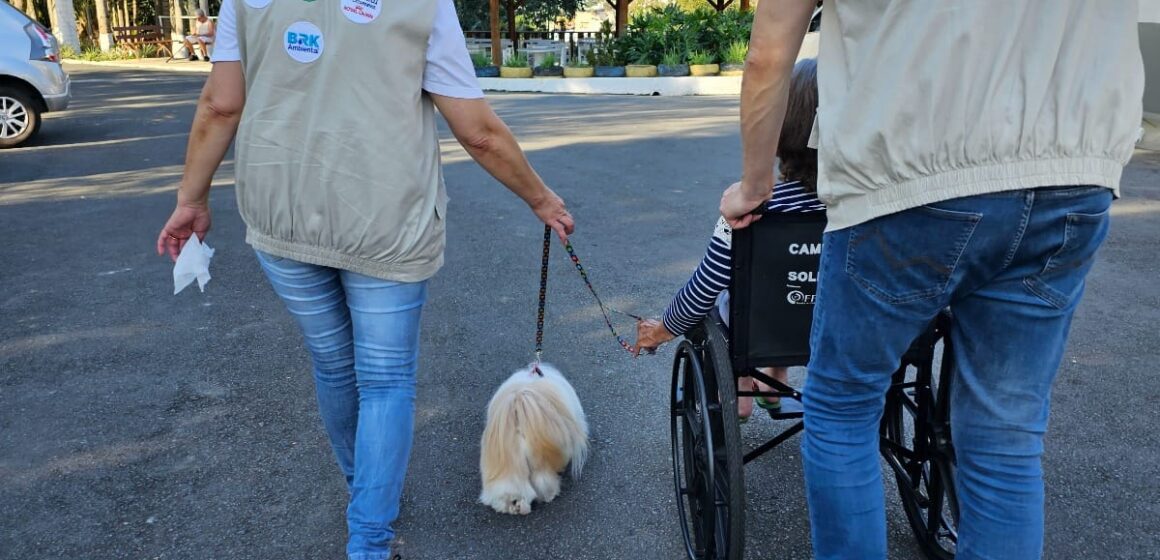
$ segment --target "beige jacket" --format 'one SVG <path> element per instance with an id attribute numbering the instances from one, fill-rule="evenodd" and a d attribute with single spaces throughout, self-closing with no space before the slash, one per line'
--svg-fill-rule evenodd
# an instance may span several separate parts
<path id="1" fill-rule="evenodd" d="M 819 153 L 819 197 L 827 204 L 830 230 L 842 229 L 884 215 L 933 202 L 991 192 L 1057 185 L 1100 185 L 1118 191 L 1121 174 L 1139 134 L 1144 80 L 1137 28 L 1139 0 L 836 0 L 826 3 L 822 19 L 819 58 L 819 107 L 816 136 Z"/>
<path id="2" fill-rule="evenodd" d="M 348 270 L 388 280 L 411 282 L 428 279 L 442 266 L 446 204 L 433 105 L 422 89 L 427 48 L 436 8 L 434 0 L 351 0 L 333 1 L 245 0 L 236 2 L 239 44 L 246 80 L 246 102 L 236 142 L 237 200 L 247 228 L 247 241 L 257 249 L 281 257 Z"/>

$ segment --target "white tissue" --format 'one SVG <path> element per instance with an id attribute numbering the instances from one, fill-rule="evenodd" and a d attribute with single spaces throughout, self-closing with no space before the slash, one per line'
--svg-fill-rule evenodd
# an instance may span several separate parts
<path id="1" fill-rule="evenodd" d="M 195 233 L 189 239 L 182 250 L 175 263 L 173 273 L 175 295 L 179 293 L 196 279 L 200 290 L 204 293 L 204 288 L 211 278 L 209 271 L 209 264 L 215 250 L 201 243 Z"/>

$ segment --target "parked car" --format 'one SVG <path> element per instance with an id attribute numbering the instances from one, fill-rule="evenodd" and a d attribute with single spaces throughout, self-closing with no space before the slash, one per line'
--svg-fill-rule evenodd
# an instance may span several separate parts
<path id="1" fill-rule="evenodd" d="M 43 112 L 64 110 L 70 102 L 70 80 L 60 63 L 60 53 L 57 41 L 50 32 L 7 2 L 0 1 L 0 149 L 19 146 L 39 133 Z"/>

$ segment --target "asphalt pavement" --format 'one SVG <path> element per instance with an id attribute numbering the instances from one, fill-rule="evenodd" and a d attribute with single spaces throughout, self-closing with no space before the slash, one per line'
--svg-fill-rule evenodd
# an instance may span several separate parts
<path id="1" fill-rule="evenodd" d="M 0 559 L 342 559 L 346 492 L 319 425 L 307 360 L 297 328 L 267 285 L 243 237 L 227 161 L 214 184 L 213 279 L 205 290 L 172 295 L 171 263 L 153 254 L 155 235 L 172 208 L 190 121 L 203 76 L 73 68 L 75 102 L 69 111 L 48 117 L 36 144 L 0 154 Z M 632 361 L 609 335 L 594 302 L 560 250 L 552 258 L 545 355 L 570 377 L 584 402 L 592 428 L 592 455 L 582 480 L 567 482 L 561 498 L 526 517 L 501 516 L 478 504 L 478 442 L 486 401 L 497 385 L 532 356 L 541 228 L 526 207 L 470 161 L 444 130 L 444 161 L 451 202 L 446 267 L 432 282 L 424 320 L 415 443 L 398 530 L 400 550 L 408 560 L 677 559 L 683 555 L 672 486 L 667 396 L 672 348 Z M 602 296 L 620 310 L 657 315 L 696 265 L 712 230 L 721 189 L 735 179 L 739 166 L 738 99 L 503 95 L 490 100 L 522 140 L 535 167 L 566 200 L 578 223 L 574 245 Z M 1088 283 L 1057 386 L 1046 458 L 1048 558 L 1159 558 L 1157 473 L 1160 340 L 1160 155 L 1140 152 L 1125 173 L 1124 198 L 1115 204 L 1113 230 Z M 747 559 L 809 559 L 808 526 L 796 440 L 747 467 Z M 888 518 L 892 559 L 921 558 L 893 493 Z M 750 445 L 773 433 L 776 424 L 760 417 L 742 427 Z"/>

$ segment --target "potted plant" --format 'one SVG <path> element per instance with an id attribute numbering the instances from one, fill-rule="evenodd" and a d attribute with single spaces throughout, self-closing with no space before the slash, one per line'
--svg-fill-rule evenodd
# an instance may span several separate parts
<path id="1" fill-rule="evenodd" d="M 558 65 L 556 55 L 549 53 L 543 59 L 536 67 L 533 72 L 536 77 L 557 78 L 563 77 L 564 73 L 564 69 Z"/>
<path id="2" fill-rule="evenodd" d="M 689 56 L 690 66 L 690 72 L 692 76 L 714 76 L 720 72 L 720 66 L 714 62 L 713 56 L 709 53 L 705 51 L 695 51 Z"/>
<path id="3" fill-rule="evenodd" d="M 500 75 L 504 78 L 531 78 L 533 75 L 533 70 L 529 66 L 529 62 L 527 56 L 522 54 L 517 54 L 508 58 L 500 69 Z"/>
<path id="4" fill-rule="evenodd" d="M 748 43 L 743 41 L 734 41 L 728 45 L 722 55 L 723 63 L 720 69 L 721 76 L 737 76 L 742 75 L 746 58 L 748 53 Z"/>
<path id="5" fill-rule="evenodd" d="M 590 78 L 594 76 L 594 67 L 586 60 L 580 57 L 574 57 L 563 70 L 565 78 Z"/>
<path id="6" fill-rule="evenodd" d="M 636 14 L 630 21 L 626 33 L 623 38 L 626 43 L 626 50 L 628 57 L 632 62 L 626 68 L 626 76 L 631 77 L 657 77 L 657 70 L 656 66 L 665 52 L 665 34 L 671 23 L 665 10 L 655 8 Z"/>
<path id="7" fill-rule="evenodd" d="M 669 51 L 664 56 L 661 63 L 658 67 L 658 72 L 659 76 L 672 77 L 688 76 L 690 73 L 689 65 L 684 62 L 683 56 L 676 51 Z"/>
<path id="8" fill-rule="evenodd" d="M 475 71 L 476 76 L 482 78 L 490 78 L 499 77 L 500 73 L 500 69 L 493 65 L 491 57 L 482 52 L 475 52 L 471 54 L 471 58 Z"/>
<path id="9" fill-rule="evenodd" d="M 587 56 L 594 67 L 594 76 L 599 77 L 625 77 L 624 56 L 624 43 L 614 35 L 611 25 L 607 20 L 602 25 L 595 44 Z"/>

